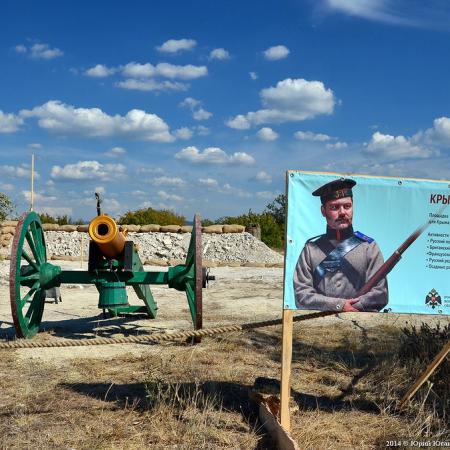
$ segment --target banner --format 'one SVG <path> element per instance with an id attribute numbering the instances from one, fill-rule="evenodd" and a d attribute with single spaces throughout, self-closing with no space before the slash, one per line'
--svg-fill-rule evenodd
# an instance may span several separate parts
<path id="1" fill-rule="evenodd" d="M 284 309 L 302 309 L 343 312 L 347 311 L 434 314 L 450 314 L 450 196 L 450 181 L 410 179 L 295 171 L 287 171 L 287 222 L 284 291 Z"/>

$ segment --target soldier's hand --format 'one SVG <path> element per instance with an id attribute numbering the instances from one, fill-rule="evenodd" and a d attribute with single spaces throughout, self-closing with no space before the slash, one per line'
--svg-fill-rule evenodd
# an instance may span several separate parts
<path id="1" fill-rule="evenodd" d="M 358 299 L 349 299 L 345 301 L 342 311 L 345 312 L 358 312 L 360 311 L 352 306 L 353 304 L 358 302 Z"/>

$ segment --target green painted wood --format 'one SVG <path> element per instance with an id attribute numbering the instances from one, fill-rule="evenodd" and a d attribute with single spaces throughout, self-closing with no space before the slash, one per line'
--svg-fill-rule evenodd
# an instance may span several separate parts
<path id="1" fill-rule="evenodd" d="M 129 272 L 119 271 L 115 272 L 101 271 L 95 272 L 62 270 L 59 276 L 59 284 L 93 284 L 105 282 L 121 281 L 126 283 L 127 286 L 143 284 L 167 285 L 168 281 L 168 276 L 167 272 Z"/>
<path id="2" fill-rule="evenodd" d="M 18 337 L 32 338 L 38 331 L 42 318 L 45 301 L 45 291 L 40 283 L 39 277 L 40 269 L 47 262 L 44 234 L 40 220 L 36 213 L 30 212 L 19 221 L 14 238 L 12 248 L 10 275 L 10 298 L 13 320 Z M 25 244 L 29 246 L 29 252 L 24 248 Z M 27 272 L 22 275 L 22 271 Z"/>

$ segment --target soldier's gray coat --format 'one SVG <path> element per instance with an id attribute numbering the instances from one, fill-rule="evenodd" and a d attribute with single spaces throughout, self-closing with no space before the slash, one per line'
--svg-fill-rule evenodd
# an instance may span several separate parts
<path id="1" fill-rule="evenodd" d="M 327 311 L 331 310 L 342 311 L 346 299 L 355 298 L 356 294 L 384 262 L 382 254 L 376 242 L 363 242 L 345 255 L 341 264 L 341 268 L 334 272 L 328 272 L 320 281 L 318 286 L 314 286 L 313 274 L 315 269 L 334 248 L 338 245 L 339 241 L 330 239 L 327 235 L 323 235 L 315 241 L 310 241 L 306 243 L 301 253 L 296 266 L 293 279 L 295 300 L 297 308 Z M 387 282 L 384 278 L 373 289 L 363 296 L 359 297 L 359 301 L 351 306 L 361 311 L 379 311 L 388 303 L 388 291 Z"/>

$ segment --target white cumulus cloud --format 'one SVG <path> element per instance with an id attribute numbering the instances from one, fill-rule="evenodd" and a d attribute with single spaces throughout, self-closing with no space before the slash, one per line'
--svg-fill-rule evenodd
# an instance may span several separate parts
<path id="1" fill-rule="evenodd" d="M 294 133 L 294 137 L 299 140 L 308 141 L 315 141 L 322 142 L 331 140 L 332 138 L 328 135 L 320 133 L 314 133 L 310 131 L 298 131 Z"/>
<path id="2" fill-rule="evenodd" d="M 3 113 L 0 109 L 0 133 L 13 133 L 19 130 L 20 126 L 23 124 L 23 119 L 16 115 L 9 113 Z"/>
<path id="3" fill-rule="evenodd" d="M 73 214 L 73 209 L 70 207 L 47 206 L 36 206 L 36 208 L 39 212 L 43 214 L 47 214 L 53 217 L 64 216 L 72 216 Z"/>
<path id="4" fill-rule="evenodd" d="M 158 196 L 164 201 L 174 201 L 179 202 L 183 200 L 184 199 L 180 196 L 173 194 L 168 193 L 165 191 L 162 190 L 158 191 Z"/>
<path id="5" fill-rule="evenodd" d="M 266 60 L 273 61 L 283 59 L 287 57 L 289 55 L 290 51 L 286 46 L 282 45 L 276 45 L 278 46 L 273 46 L 264 51 L 264 56 Z"/>
<path id="6" fill-rule="evenodd" d="M 279 123 L 309 119 L 322 114 L 332 114 L 336 101 L 332 90 L 326 88 L 322 82 L 318 81 L 308 81 L 304 79 L 291 79 L 289 78 L 278 82 L 276 86 L 261 90 L 260 95 L 262 103 L 264 108 L 244 115 L 240 114 L 225 123 L 231 128 L 240 129 L 248 129 L 253 125 L 257 125 L 265 123 Z"/>
<path id="7" fill-rule="evenodd" d="M 279 135 L 269 127 L 262 127 L 256 134 L 259 139 L 266 141 L 273 141 L 277 139 L 278 139 Z"/>
<path id="8" fill-rule="evenodd" d="M 262 182 L 269 184 L 272 182 L 272 178 L 271 175 L 264 171 L 261 171 L 256 174 L 255 179 Z"/>
<path id="9" fill-rule="evenodd" d="M 254 80 L 258 79 L 258 74 L 256 72 L 252 71 L 248 73 L 250 74 L 249 75 L 252 80 Z"/>
<path id="10" fill-rule="evenodd" d="M 171 63 L 158 63 L 156 66 L 156 74 L 163 77 L 174 79 L 190 80 L 205 76 L 208 74 L 208 70 L 206 66 L 197 66 L 189 64 L 184 66 L 169 64 Z"/>
<path id="11" fill-rule="evenodd" d="M 109 68 L 106 66 L 102 64 L 97 64 L 97 65 L 85 71 L 85 75 L 96 78 L 102 78 L 107 77 L 115 73 L 117 69 L 113 68 Z"/>
<path id="12" fill-rule="evenodd" d="M 201 103 L 200 101 L 194 98 L 190 97 L 186 97 L 183 101 L 179 103 L 179 106 L 184 107 L 193 108 L 200 105 Z"/>
<path id="13" fill-rule="evenodd" d="M 423 140 L 425 143 L 446 148 L 450 148 L 450 118 L 446 117 L 441 117 L 433 120 L 433 127 L 428 129 L 423 133 L 419 133 L 413 137 L 417 140 Z"/>
<path id="14" fill-rule="evenodd" d="M 49 44 L 42 43 L 38 43 L 33 45 L 29 49 L 29 54 L 31 58 L 38 59 L 42 59 L 47 60 L 56 58 L 62 56 L 64 53 L 60 49 L 56 48 L 50 48 Z"/>
<path id="15" fill-rule="evenodd" d="M 26 165 L 16 166 L 6 165 L 2 165 L 0 168 L 0 175 L 4 175 L 13 178 L 30 178 L 31 174 L 31 168 Z M 35 171 L 33 176 L 37 179 L 40 178 L 39 173 Z"/>
<path id="16" fill-rule="evenodd" d="M 209 147 L 204 149 L 203 152 L 194 146 L 188 146 L 175 154 L 175 158 L 198 164 L 215 164 L 220 165 L 229 164 L 244 165 L 253 164 L 255 161 L 253 157 L 243 152 L 236 152 L 230 155 L 221 149 L 216 147 Z"/>
<path id="17" fill-rule="evenodd" d="M 209 119 L 212 115 L 212 113 L 206 110 L 200 106 L 202 102 L 196 99 L 191 97 L 186 97 L 183 101 L 179 103 L 179 106 L 188 108 L 192 111 L 192 115 L 194 119 L 200 121 Z"/>
<path id="18" fill-rule="evenodd" d="M 186 140 L 191 139 L 193 135 L 193 131 L 187 127 L 183 127 L 174 131 L 173 134 L 179 139 Z"/>
<path id="19" fill-rule="evenodd" d="M 21 44 L 16 46 L 15 45 L 14 50 L 18 53 L 27 53 L 27 47 L 24 45 Z"/>
<path id="20" fill-rule="evenodd" d="M 124 148 L 120 147 L 114 147 L 104 153 L 104 155 L 113 158 L 118 157 L 123 155 L 127 152 L 126 151 Z"/>
<path id="21" fill-rule="evenodd" d="M 57 196 L 49 196 L 38 192 L 34 192 L 33 195 L 33 200 L 36 202 L 52 202 L 57 200 Z M 21 192 L 23 196 L 26 201 L 31 201 L 31 191 L 25 190 Z"/>
<path id="22" fill-rule="evenodd" d="M 126 77 L 135 78 L 144 78 L 151 77 L 156 75 L 156 69 L 152 64 L 148 63 L 143 64 L 135 62 L 131 62 L 122 67 L 122 75 Z"/>
<path id="23" fill-rule="evenodd" d="M 218 181 L 215 179 L 211 178 L 207 177 L 209 178 L 199 178 L 198 180 L 198 184 L 199 182 L 200 186 L 208 188 L 217 188 L 218 186 Z"/>
<path id="24" fill-rule="evenodd" d="M 213 60 L 215 59 L 218 60 L 226 60 L 230 59 L 230 55 L 228 51 L 223 48 L 216 48 L 211 51 L 209 55 L 209 58 Z"/>
<path id="25" fill-rule="evenodd" d="M 184 39 L 170 39 L 166 41 L 160 46 L 156 47 L 159 52 L 168 53 L 177 53 L 182 51 L 191 50 L 198 44 L 194 39 L 188 39 L 182 38 Z"/>
<path id="26" fill-rule="evenodd" d="M 409 139 L 401 135 L 397 136 L 387 135 L 389 134 L 383 134 L 377 131 L 372 136 L 371 140 L 367 145 L 366 152 L 385 159 L 392 160 L 396 160 L 414 158 L 428 158 L 435 155 L 436 152 L 428 148 L 415 144 Z"/>
<path id="27" fill-rule="evenodd" d="M 80 161 L 74 164 L 68 164 L 62 167 L 56 165 L 51 168 L 51 178 L 59 180 L 102 180 L 106 181 L 119 178 L 125 174 L 126 170 L 125 166 L 121 164 L 102 164 L 94 160 Z"/>
<path id="28" fill-rule="evenodd" d="M 331 149 L 337 150 L 347 148 L 348 146 L 349 145 L 345 142 L 338 141 L 338 142 L 326 144 L 326 148 Z"/>
<path id="29" fill-rule="evenodd" d="M 153 179 L 148 182 L 151 184 L 157 186 L 168 186 L 181 187 L 185 185 L 185 181 L 178 177 L 161 176 Z"/>
<path id="30" fill-rule="evenodd" d="M 123 136 L 138 140 L 164 142 L 171 142 L 175 139 L 170 133 L 168 125 L 158 116 L 138 109 L 131 110 L 124 116 L 118 115 L 110 116 L 98 108 L 76 108 L 58 101 L 52 100 L 31 110 L 21 110 L 20 115 L 25 118 L 37 118 L 40 127 L 54 133 L 78 135 L 88 137 L 100 137 Z"/>
<path id="31" fill-rule="evenodd" d="M 130 90 L 147 91 L 183 91 L 187 90 L 189 86 L 184 83 L 167 81 L 167 80 L 160 82 L 153 79 L 144 80 L 134 79 L 128 79 L 116 83 L 116 86 L 121 88 Z"/>
<path id="32" fill-rule="evenodd" d="M 263 199 L 273 199 L 277 197 L 278 193 L 273 192 L 269 191 L 259 191 L 257 192 L 256 193 L 256 197 Z"/>
<path id="33" fill-rule="evenodd" d="M 194 119 L 199 121 L 204 120 L 208 120 L 212 115 L 212 113 L 208 111 L 203 108 L 199 108 L 198 110 L 193 111 L 193 113 L 192 115 Z"/>

